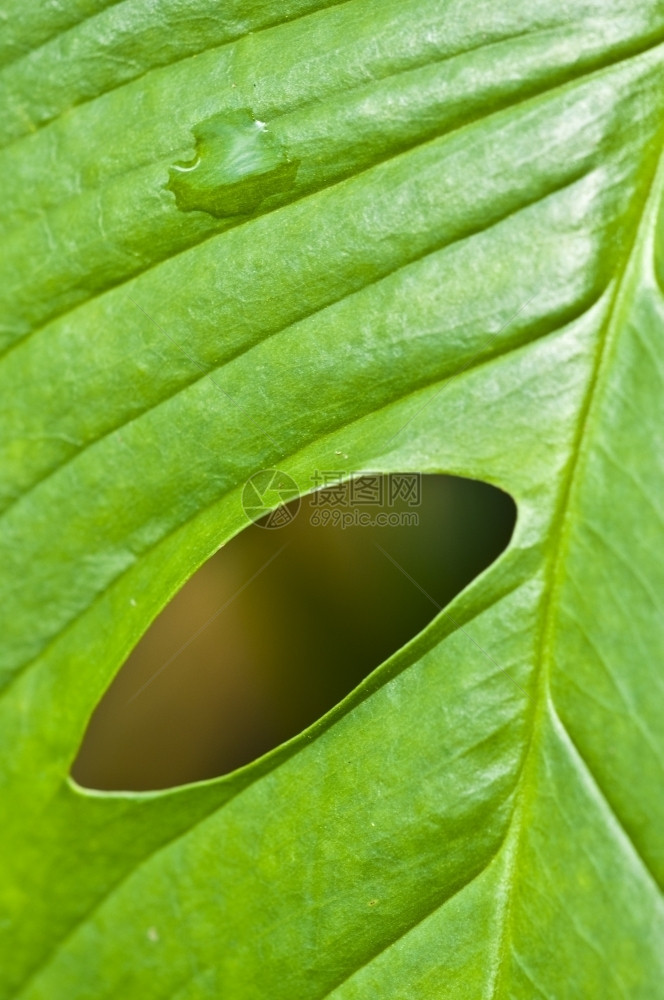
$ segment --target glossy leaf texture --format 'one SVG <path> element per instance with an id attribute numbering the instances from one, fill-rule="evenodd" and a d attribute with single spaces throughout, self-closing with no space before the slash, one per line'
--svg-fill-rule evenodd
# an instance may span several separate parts
<path id="1" fill-rule="evenodd" d="M 0 54 L 2 214 L 0 408 L 1 771 L 0 996 L 33 1000 L 204 998 L 296 1000 L 506 1000 L 664 997 L 662 624 L 664 487 L 664 210 L 664 8 L 659 0 L 345 0 L 132 1 L 29 5 L 6 1 Z M 200 564 L 246 524 L 239 497 L 252 473 L 276 466 L 307 491 L 315 469 L 337 468 L 341 452 L 348 470 L 443 472 L 489 481 L 515 497 L 519 520 L 509 549 L 428 627 L 314 728 L 228 778 L 153 794 L 93 794 L 78 788 L 68 774 L 93 708 L 150 621 Z M 174 183 L 201 155 L 198 187 Z"/>

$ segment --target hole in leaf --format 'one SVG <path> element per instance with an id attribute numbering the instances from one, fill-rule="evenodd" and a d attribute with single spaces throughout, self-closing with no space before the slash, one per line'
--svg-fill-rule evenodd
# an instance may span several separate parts
<path id="1" fill-rule="evenodd" d="M 81 785 L 102 790 L 151 790 L 219 776 L 253 760 L 306 728 L 349 693 L 375 668 L 421 630 L 462 589 L 506 548 L 515 524 L 516 506 L 510 496 L 488 484 L 449 476 L 428 475 L 409 487 L 399 487 L 397 476 L 372 476 L 368 483 L 339 485 L 287 503 L 277 519 L 280 526 L 266 529 L 273 515 L 261 517 L 260 503 L 250 515 L 257 519 L 202 566 L 152 624 L 109 688 L 93 715 L 71 774 Z M 287 499 L 287 487 L 276 479 L 256 482 L 258 497 L 275 490 Z"/>

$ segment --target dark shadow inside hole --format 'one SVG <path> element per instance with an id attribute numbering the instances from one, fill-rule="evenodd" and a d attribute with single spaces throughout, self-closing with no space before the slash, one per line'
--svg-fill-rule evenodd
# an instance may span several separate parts
<path id="1" fill-rule="evenodd" d="M 82 786 L 104 790 L 152 790 L 218 776 L 247 763 L 305 729 L 358 685 L 371 671 L 425 627 L 447 603 L 506 548 L 515 524 L 516 508 L 511 496 L 487 484 L 453 476 L 421 476 L 419 502 L 407 486 L 391 503 L 388 494 L 397 492 L 395 477 L 374 477 L 373 491 L 361 493 L 348 485 L 304 498 L 294 519 L 275 530 L 252 524 L 201 567 L 149 628 L 95 710 L 71 773 Z"/>

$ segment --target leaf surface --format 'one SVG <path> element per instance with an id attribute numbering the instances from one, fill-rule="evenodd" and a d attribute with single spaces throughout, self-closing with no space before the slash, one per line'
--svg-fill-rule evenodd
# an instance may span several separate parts
<path id="1" fill-rule="evenodd" d="M 7 2 L 9 30 L 0 48 L 2 214 L 0 408 L 1 789 L 0 996 L 30 1000 L 152 998 L 471 1000 L 664 997 L 662 628 L 664 460 L 657 436 L 664 420 L 663 4 L 658 0 L 575 0 L 556 6 L 542 0 L 373 0 L 209 3 L 73 2 L 65 10 Z M 340 451 L 352 470 L 446 472 L 489 481 L 514 495 L 520 514 L 507 552 L 426 629 L 313 728 L 261 760 L 226 778 L 155 794 L 93 794 L 67 777 L 89 718 L 109 682 L 151 620 L 201 563 L 246 524 L 239 497 L 248 476 L 278 466 L 307 491 L 316 468 L 337 468 Z M 174 167 L 193 164 L 198 151 L 205 157 L 205 185 L 184 203 L 171 184 Z M 248 117 L 265 125 L 269 141 L 248 134 Z M 210 200 L 210 177 L 223 178 L 223 198 Z"/>

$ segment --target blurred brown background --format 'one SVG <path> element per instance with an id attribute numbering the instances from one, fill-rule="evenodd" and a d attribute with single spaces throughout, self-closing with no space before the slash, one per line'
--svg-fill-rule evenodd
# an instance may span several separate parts
<path id="1" fill-rule="evenodd" d="M 295 518 L 286 526 L 271 531 L 253 524 L 213 556 L 192 578 L 148 630 L 95 711 L 72 773 L 79 784 L 100 789 L 157 789 L 220 775 L 248 762 L 304 729 L 355 687 L 371 671 L 419 631 L 438 613 L 434 603 L 385 556 L 386 551 L 438 605 L 444 605 L 506 547 L 517 515 L 512 498 L 487 484 L 445 476 L 422 476 L 421 502 L 417 508 L 398 503 L 395 510 L 417 512 L 419 525 L 386 527 L 311 525 L 311 514 L 321 513 L 320 496 L 305 498 Z M 362 508 L 373 516 L 388 506 Z"/>

